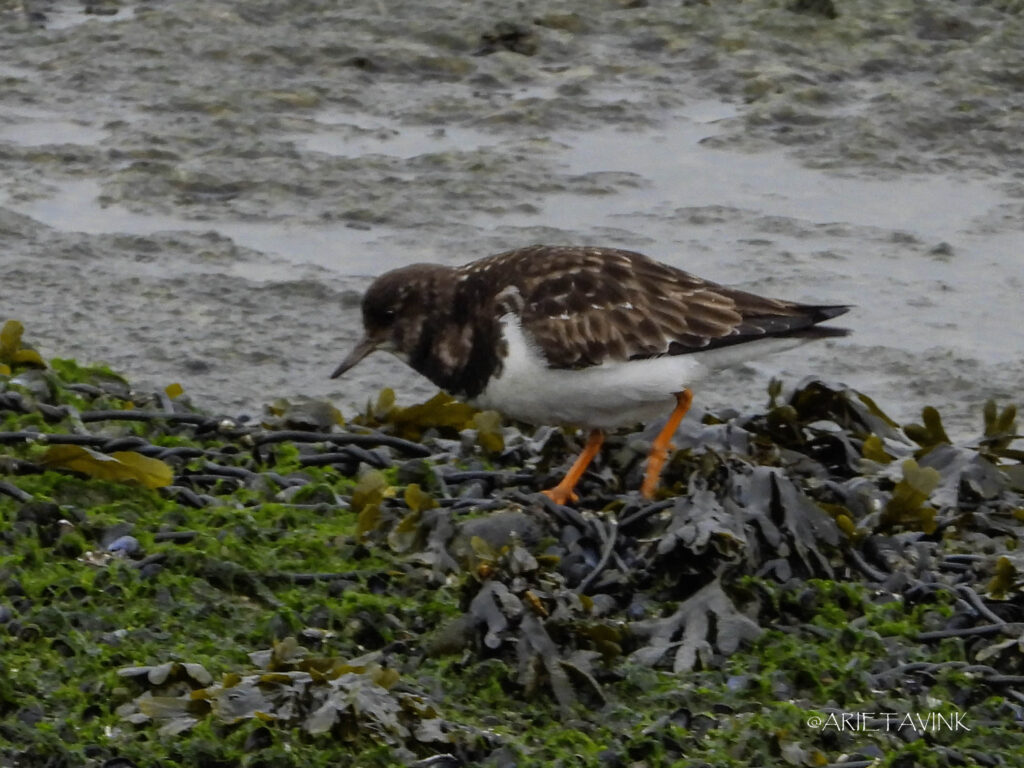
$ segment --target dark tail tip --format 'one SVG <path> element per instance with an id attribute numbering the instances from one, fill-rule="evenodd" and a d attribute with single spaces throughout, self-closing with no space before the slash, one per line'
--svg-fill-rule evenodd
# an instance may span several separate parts
<path id="1" fill-rule="evenodd" d="M 808 307 L 813 313 L 813 322 L 818 323 L 847 313 L 854 305 L 822 305 Z"/>

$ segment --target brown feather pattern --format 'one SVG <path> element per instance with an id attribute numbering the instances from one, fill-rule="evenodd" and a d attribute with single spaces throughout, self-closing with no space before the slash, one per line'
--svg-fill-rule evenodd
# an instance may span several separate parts
<path id="1" fill-rule="evenodd" d="M 355 357 L 339 366 L 337 376 L 374 348 L 384 345 L 403 356 L 413 368 L 453 394 L 475 398 L 502 369 L 506 351 L 500 320 L 511 312 L 518 317 L 525 335 L 536 344 L 550 368 L 577 369 L 613 362 L 686 354 L 775 335 L 844 335 L 843 329 L 813 328 L 816 324 L 847 311 L 847 307 L 804 305 L 755 295 L 712 283 L 634 252 L 607 248 L 534 245 L 485 258 L 457 268 L 433 264 L 410 265 L 381 275 L 368 289 L 362 304 L 365 337 Z"/>
<path id="2" fill-rule="evenodd" d="M 579 368 L 616 361 L 689 353 L 774 335 L 793 333 L 846 311 L 845 307 L 810 306 L 756 295 L 710 282 L 635 252 L 608 248 L 534 245 L 478 260 L 458 269 L 468 286 L 484 281 L 506 290 L 495 312 L 519 311 L 524 332 L 535 341 L 552 368 Z M 509 287 L 515 288 L 516 300 L 510 303 Z"/>

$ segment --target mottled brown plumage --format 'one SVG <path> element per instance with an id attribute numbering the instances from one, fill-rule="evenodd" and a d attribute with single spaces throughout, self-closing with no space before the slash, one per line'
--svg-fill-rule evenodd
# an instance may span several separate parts
<path id="1" fill-rule="evenodd" d="M 592 430 L 585 449 L 560 484 L 544 492 L 559 504 L 576 499 L 574 487 L 603 442 L 605 429 L 654 417 L 674 405 L 667 423 L 653 442 L 641 493 L 652 496 L 674 432 L 692 403 L 691 385 L 718 370 L 757 355 L 720 348 L 777 337 L 817 337 L 846 335 L 844 329 L 822 328 L 816 324 L 847 311 L 845 306 L 807 305 L 764 297 L 715 284 L 633 252 L 606 248 L 535 245 L 488 257 L 457 268 L 422 263 L 386 273 L 373 282 L 361 303 L 365 336 L 332 375 L 339 376 L 377 348 L 389 350 L 444 389 L 483 408 L 494 408 L 523 421 L 578 424 Z M 753 345 L 788 346 L 793 342 L 783 339 Z"/>
<path id="2" fill-rule="evenodd" d="M 518 316 L 524 333 L 536 345 L 550 369 L 580 369 L 607 363 L 693 353 L 770 336 L 808 334 L 824 336 L 846 334 L 842 329 L 813 328 L 818 323 L 847 311 L 847 307 L 807 305 L 763 297 L 713 283 L 634 252 L 609 248 L 534 245 L 487 257 L 457 268 L 421 263 L 386 273 L 372 284 L 362 303 L 366 339 L 335 372 L 337 376 L 375 348 L 388 348 L 445 390 L 473 399 L 501 369 L 503 354 L 500 319 L 511 312 Z"/>
<path id="3" fill-rule="evenodd" d="M 635 252 L 608 248 L 533 245 L 479 260 L 458 269 L 471 281 L 481 277 L 504 289 L 498 293 L 497 315 L 513 310 L 520 314 L 523 329 L 535 340 L 552 368 L 582 368 L 603 363 L 689 353 L 774 335 L 798 331 L 846 311 L 846 307 L 811 306 L 767 298 L 713 283 Z"/>

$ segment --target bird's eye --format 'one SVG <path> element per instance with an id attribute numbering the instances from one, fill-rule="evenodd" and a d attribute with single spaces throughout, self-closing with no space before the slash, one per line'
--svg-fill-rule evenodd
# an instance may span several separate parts
<path id="1" fill-rule="evenodd" d="M 396 311 L 392 308 L 377 308 L 371 315 L 373 324 L 379 327 L 388 327 L 394 324 L 396 316 Z"/>

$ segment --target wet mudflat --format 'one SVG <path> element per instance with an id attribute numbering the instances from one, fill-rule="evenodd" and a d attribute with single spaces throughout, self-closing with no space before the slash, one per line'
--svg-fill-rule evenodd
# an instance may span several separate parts
<path id="1" fill-rule="evenodd" d="M 48 353 L 106 361 L 158 386 L 174 381 L 228 414 L 257 413 L 267 399 L 290 394 L 330 395 L 347 411 L 386 384 L 411 400 L 431 393 L 420 379 L 384 357 L 345 382 L 327 382 L 325 375 L 355 337 L 357 295 L 375 273 L 415 261 L 458 262 L 532 242 L 582 242 L 635 248 L 710 278 L 792 298 L 857 303 L 853 337 L 834 347 L 794 353 L 727 377 L 697 400 L 712 407 L 759 403 L 768 373 L 794 381 L 811 373 L 877 393 L 897 419 L 910 419 L 927 403 L 942 407 L 953 430 L 976 423 L 986 397 L 1014 398 L 1023 372 L 1024 332 L 1008 319 L 1019 305 L 1022 206 L 1020 12 L 1012 2 L 967 9 L 956 3 L 844 4 L 839 13 L 795 12 L 778 3 L 648 5 L 619 2 L 510 10 L 502 3 L 432 5 L 283 3 L 181 2 L 89 6 L 61 2 L 1 3 L 0 228 L 6 314 L 28 323 Z"/>

